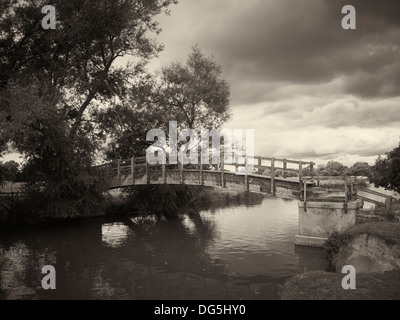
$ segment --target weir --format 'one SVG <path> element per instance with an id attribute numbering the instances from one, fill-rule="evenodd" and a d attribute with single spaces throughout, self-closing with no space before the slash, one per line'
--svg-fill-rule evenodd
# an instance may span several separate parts
<path id="1" fill-rule="evenodd" d="M 364 201 L 357 199 L 356 189 L 354 183 L 356 180 L 348 177 L 327 177 L 314 177 L 314 179 L 323 180 L 328 180 L 343 183 L 344 191 L 340 192 L 335 191 L 330 193 L 325 190 L 325 192 L 307 192 L 307 180 L 311 178 L 303 178 L 304 183 L 303 192 L 301 199 L 298 206 L 299 210 L 299 234 L 295 236 L 295 244 L 300 245 L 318 247 L 322 247 L 331 233 L 336 232 L 342 232 L 355 224 L 357 215 L 363 207 Z"/>

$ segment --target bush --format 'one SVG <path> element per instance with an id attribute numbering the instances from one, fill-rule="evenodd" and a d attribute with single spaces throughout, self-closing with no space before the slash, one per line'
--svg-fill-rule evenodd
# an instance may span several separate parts
<path id="1" fill-rule="evenodd" d="M 123 188 L 128 195 L 126 204 L 118 208 L 113 208 L 114 211 L 121 211 L 126 213 L 137 212 L 150 212 L 159 216 L 175 216 L 186 209 L 191 207 L 196 194 L 199 194 L 201 187 L 196 189 L 191 186 L 183 185 L 166 185 L 163 184 L 159 185 L 148 185 Z"/>
<path id="2" fill-rule="evenodd" d="M 352 235 L 351 235 L 347 233 L 333 232 L 328 238 L 325 243 L 323 248 L 327 251 L 328 259 L 331 263 L 339 252 L 341 248 L 345 246 L 352 239 Z"/>
<path id="3" fill-rule="evenodd" d="M 396 212 L 399 212 L 399 205 L 393 205 L 388 208 L 384 207 L 375 207 L 374 211 L 375 215 L 376 215 L 383 218 L 388 221 L 397 221 L 397 216 Z"/>

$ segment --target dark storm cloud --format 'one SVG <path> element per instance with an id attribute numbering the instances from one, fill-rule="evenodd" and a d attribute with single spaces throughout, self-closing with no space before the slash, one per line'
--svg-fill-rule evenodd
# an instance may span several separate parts
<path id="1" fill-rule="evenodd" d="M 257 153 L 285 157 L 336 160 L 351 164 L 357 161 L 368 161 L 372 163 L 377 155 L 388 151 L 398 144 L 400 116 L 400 0 L 241 0 L 182 0 L 172 12 L 171 17 L 164 19 L 166 32 L 160 33 L 167 49 L 161 55 L 160 66 L 167 65 L 174 61 L 185 60 L 192 46 L 197 43 L 206 54 L 213 54 L 218 64 L 222 65 L 223 76 L 230 82 L 233 116 L 228 125 L 233 128 L 254 128 Z M 344 5 L 352 5 L 356 8 L 357 30 L 343 30 L 340 24 L 344 15 L 341 11 Z"/>
<path id="2" fill-rule="evenodd" d="M 400 1 L 386 1 L 366 0 L 360 1 L 310 0 L 232 1 L 219 1 L 215 7 L 209 2 L 206 13 L 198 15 L 197 28 L 193 29 L 191 35 L 202 47 L 210 48 L 223 65 L 224 73 L 232 83 L 233 102 L 252 103 L 265 100 L 264 94 L 270 83 L 280 82 L 309 84 L 329 82 L 336 77 L 345 76 L 350 78 L 343 88 L 344 92 L 364 96 L 395 96 L 400 94 L 399 78 L 387 75 L 392 71 L 391 67 L 399 57 L 400 23 Z M 341 12 L 342 7 L 348 4 L 354 5 L 357 12 L 357 30 L 342 30 L 341 21 L 344 16 Z M 246 94 L 250 82 L 253 86 L 253 95 Z"/>

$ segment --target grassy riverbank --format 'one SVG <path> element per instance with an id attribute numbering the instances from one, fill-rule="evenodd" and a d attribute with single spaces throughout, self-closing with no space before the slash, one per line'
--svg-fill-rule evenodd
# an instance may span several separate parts
<path id="1" fill-rule="evenodd" d="M 354 226 L 345 232 L 332 234 L 326 245 L 333 269 L 337 272 L 326 272 L 318 271 L 297 275 L 285 282 L 280 295 L 282 299 L 297 300 L 331 300 L 364 299 L 374 300 L 387 299 L 400 299 L 400 223 L 396 222 L 383 221 L 379 222 L 367 223 Z M 342 288 L 341 283 L 345 274 L 340 273 L 343 265 L 354 265 L 356 272 L 356 290 L 346 290 Z"/>
<path id="2" fill-rule="evenodd" d="M 319 271 L 308 272 L 304 274 L 298 275 L 290 279 L 284 284 L 281 296 L 282 300 L 385 300 L 400 299 L 400 270 L 393 270 L 382 273 L 366 273 L 356 274 L 356 289 L 352 290 L 346 290 L 342 288 L 341 284 L 344 274 Z"/>
<path id="3" fill-rule="evenodd" d="M 91 212 L 83 211 L 78 214 L 67 216 L 50 216 L 34 207 L 34 202 L 30 198 L 20 197 L 2 197 L 0 205 L 0 227 L 12 224 L 34 224 L 52 221 L 62 222 L 67 220 L 112 215 L 132 215 L 144 213 L 150 213 L 158 215 L 172 216 L 192 210 L 198 211 L 212 207 L 222 207 L 235 204 L 260 203 L 265 196 L 264 194 L 247 192 L 241 186 L 227 188 L 184 185 L 144 185 L 142 186 L 128 187 L 109 191 L 104 193 L 97 210 L 92 210 Z"/>
<path id="4" fill-rule="evenodd" d="M 150 212 L 154 214 L 170 216 L 175 215 L 190 210 L 200 210 L 207 209 L 211 207 L 222 207 L 233 204 L 260 203 L 265 196 L 264 194 L 248 192 L 238 188 L 207 187 L 201 186 L 179 185 L 147 185 L 133 188 L 124 188 L 110 192 L 110 205 L 107 211 L 107 215 L 126 214 L 132 214 L 146 212 Z"/>

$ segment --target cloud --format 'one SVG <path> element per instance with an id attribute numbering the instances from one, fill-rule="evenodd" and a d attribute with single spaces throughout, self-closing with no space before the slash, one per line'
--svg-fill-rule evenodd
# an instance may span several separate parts
<path id="1" fill-rule="evenodd" d="M 187 0 L 179 4 L 168 21 L 174 25 L 174 19 L 182 19 L 181 26 L 182 34 L 166 34 L 166 40 L 172 47 L 165 49 L 173 56 L 180 56 L 184 58 L 189 50 L 185 45 L 198 43 L 207 52 L 215 55 L 232 87 L 232 104 L 264 102 L 265 97 L 258 88 L 273 86 L 277 82 L 312 84 L 328 83 L 338 77 L 347 76 L 349 80 L 342 89 L 344 93 L 366 96 L 396 96 L 400 94 L 399 78 L 391 76 L 394 67 L 399 72 L 399 63 L 396 63 L 399 53 L 400 20 L 394 12 L 400 12 L 400 2 L 390 0 L 383 3 L 375 0 L 354 1 L 304 0 L 237 1 L 225 0 L 206 0 L 200 5 L 192 0 Z M 357 11 L 357 30 L 342 30 L 341 25 L 342 14 L 340 9 L 347 4 L 353 4 Z M 253 94 L 244 94 L 244 90 L 252 87 Z M 185 56 L 181 55 L 184 50 Z"/>
<path id="2" fill-rule="evenodd" d="M 397 145 L 400 132 L 400 18 L 400 0 L 246 0 L 184 0 L 172 10 L 171 16 L 160 19 L 164 30 L 160 37 L 166 46 L 159 59 L 160 66 L 179 60 L 185 60 L 190 51 L 190 47 L 197 43 L 206 54 L 213 54 L 222 68 L 224 77 L 231 83 L 231 105 L 233 109 L 233 118 L 226 126 L 234 128 L 254 128 L 256 132 L 256 149 L 260 154 L 267 155 L 317 159 L 337 159 L 373 162 L 377 155 L 391 150 Z M 349 4 L 356 8 L 357 30 L 342 30 L 342 7 Z"/>

